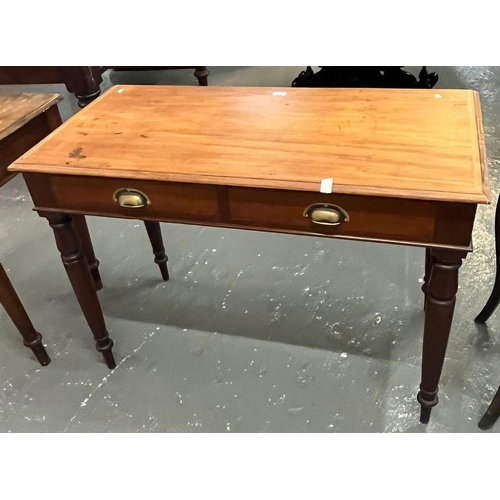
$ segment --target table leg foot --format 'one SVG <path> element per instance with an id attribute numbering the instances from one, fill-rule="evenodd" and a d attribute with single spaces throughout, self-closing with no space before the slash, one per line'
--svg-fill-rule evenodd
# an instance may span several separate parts
<path id="1" fill-rule="evenodd" d="M 92 102 L 94 100 L 100 95 L 101 91 L 99 89 L 98 91 L 85 95 L 80 95 L 74 94 L 77 99 L 78 107 L 82 109 Z"/>
<path id="2" fill-rule="evenodd" d="M 43 366 L 47 366 L 51 361 L 51 360 L 42 343 L 42 337 L 40 333 L 36 332 L 38 337 L 35 340 L 31 341 L 24 340 L 23 342 L 26 347 L 30 348 L 39 362 Z"/>
<path id="3" fill-rule="evenodd" d="M 0 302 L 4 308 L 23 338 L 23 344 L 31 349 L 42 366 L 46 366 L 50 363 L 50 359 L 42 343 L 42 337 L 40 333 L 36 331 L 19 298 L 3 266 L 0 263 Z"/>
<path id="4" fill-rule="evenodd" d="M 116 362 L 112 352 L 113 342 L 110 338 L 101 342 L 99 341 L 96 342 L 96 347 L 97 351 L 101 353 L 105 361 L 108 368 L 112 369 L 116 368 Z"/>
<path id="5" fill-rule="evenodd" d="M 169 275 L 167 265 L 168 257 L 166 256 L 161 232 L 160 223 L 152 221 L 144 221 L 145 226 L 150 240 L 155 257 L 154 262 L 159 266 L 162 277 L 164 281 L 169 281 Z"/>
<path id="6" fill-rule="evenodd" d="M 425 424 L 429 421 L 431 410 L 438 402 L 438 387 L 446 352 L 448 340 L 452 322 L 458 286 L 458 272 L 466 253 L 451 250 L 437 249 L 431 249 L 429 255 L 432 262 L 428 284 L 426 305 L 422 363 L 422 378 L 419 392 L 417 398 L 422 407 L 420 421 Z"/>
<path id="7" fill-rule="evenodd" d="M 417 399 L 421 406 L 420 421 L 421 423 L 426 424 L 429 422 L 432 408 L 438 404 L 437 391 L 433 393 L 428 393 L 421 388 L 417 395 Z"/>
<path id="8" fill-rule="evenodd" d="M 419 418 L 420 423 L 424 424 L 428 424 L 430 420 L 431 410 L 433 408 L 429 407 L 421 407 L 420 416 L 420 420 Z"/>
<path id="9" fill-rule="evenodd" d="M 107 365 L 113 369 L 116 365 L 111 350 L 113 343 L 109 337 L 87 259 L 83 251 L 82 244 L 73 224 L 71 215 L 48 212 L 41 212 L 40 215 L 46 217 L 54 232 L 57 247 L 60 252 L 65 269 L 83 313 L 92 332 L 96 343 L 96 349 L 102 353 Z"/>
<path id="10" fill-rule="evenodd" d="M 61 67 L 60 69 L 62 77 L 68 91 L 74 94 L 78 101 L 78 107 L 83 108 L 98 97 L 100 94 L 100 85 L 102 82 L 101 67 L 69 66 L 71 67 Z"/>

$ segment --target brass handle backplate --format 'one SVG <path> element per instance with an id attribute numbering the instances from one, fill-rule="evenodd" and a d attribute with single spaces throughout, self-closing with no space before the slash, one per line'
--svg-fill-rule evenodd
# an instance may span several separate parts
<path id="1" fill-rule="evenodd" d="M 141 208 L 147 205 L 152 204 L 146 194 L 136 189 L 128 188 L 120 188 L 114 192 L 113 196 L 113 200 L 118 203 L 121 207 L 128 208 Z"/>
<path id="2" fill-rule="evenodd" d="M 342 208 L 335 205 L 323 203 L 317 203 L 309 206 L 305 209 L 303 215 L 311 220 L 313 223 L 322 225 L 335 226 L 340 225 L 341 223 L 349 221 L 349 214 Z"/>

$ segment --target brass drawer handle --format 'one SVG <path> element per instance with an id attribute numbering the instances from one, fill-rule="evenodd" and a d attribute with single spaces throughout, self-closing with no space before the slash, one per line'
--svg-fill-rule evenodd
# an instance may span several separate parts
<path id="1" fill-rule="evenodd" d="M 141 208 L 147 205 L 152 204 L 146 194 L 136 189 L 124 188 L 120 188 L 114 192 L 113 196 L 113 200 L 118 203 L 121 207 L 128 208 Z"/>
<path id="2" fill-rule="evenodd" d="M 342 208 L 335 205 L 323 203 L 317 203 L 309 206 L 305 209 L 303 215 L 309 218 L 313 223 L 317 224 L 333 226 L 339 225 L 343 222 L 349 222 L 349 214 Z"/>

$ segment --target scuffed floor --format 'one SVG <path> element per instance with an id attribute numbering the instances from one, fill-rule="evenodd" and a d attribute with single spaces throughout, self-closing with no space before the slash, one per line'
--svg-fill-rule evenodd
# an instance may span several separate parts
<path id="1" fill-rule="evenodd" d="M 473 319 L 486 302 L 494 280 L 494 213 L 499 187 L 500 121 L 500 67 L 430 67 L 440 75 L 439 88 L 474 88 L 481 93 L 494 204 L 479 209 L 474 236 L 475 251 L 463 265 L 455 319 L 441 382 L 440 401 L 427 426 L 418 423 L 419 407 L 415 397 L 419 385 L 423 320 L 421 284 L 424 254 L 423 249 L 331 240 L 317 238 L 167 224 L 161 224 L 172 278 L 167 284 L 161 281 L 142 222 L 89 217 L 89 224 L 105 287 L 99 294 L 119 366 L 111 372 L 101 361 L 65 274 L 48 224 L 31 211 L 32 203 L 23 180 L 19 176 L 0 190 L 0 258 L 53 359 L 49 366 L 41 369 L 4 312 L 0 309 L 0 432 L 481 432 L 476 426 L 500 382 L 500 311 L 491 318 L 487 328 L 475 326 Z M 302 68 L 210 67 L 209 85 L 251 85 L 288 86 Z M 122 83 L 180 84 L 197 85 L 191 70 L 136 73 L 106 73 L 103 88 Z M 0 87 L 1 94 L 21 91 L 60 92 L 65 98 L 59 107 L 65 120 L 79 109 L 62 84 L 37 86 Z M 500 422 L 491 432 L 500 432 Z"/>

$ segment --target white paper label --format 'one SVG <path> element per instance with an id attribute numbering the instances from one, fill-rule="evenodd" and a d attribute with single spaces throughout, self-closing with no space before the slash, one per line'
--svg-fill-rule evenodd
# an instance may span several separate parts
<path id="1" fill-rule="evenodd" d="M 274 96 L 286 96 L 287 94 L 287 92 L 284 92 L 276 91 L 271 94 Z"/>
<path id="2" fill-rule="evenodd" d="M 333 178 L 326 178 L 321 181 L 320 187 L 320 191 L 321 193 L 330 194 L 332 193 L 333 182 Z"/>

